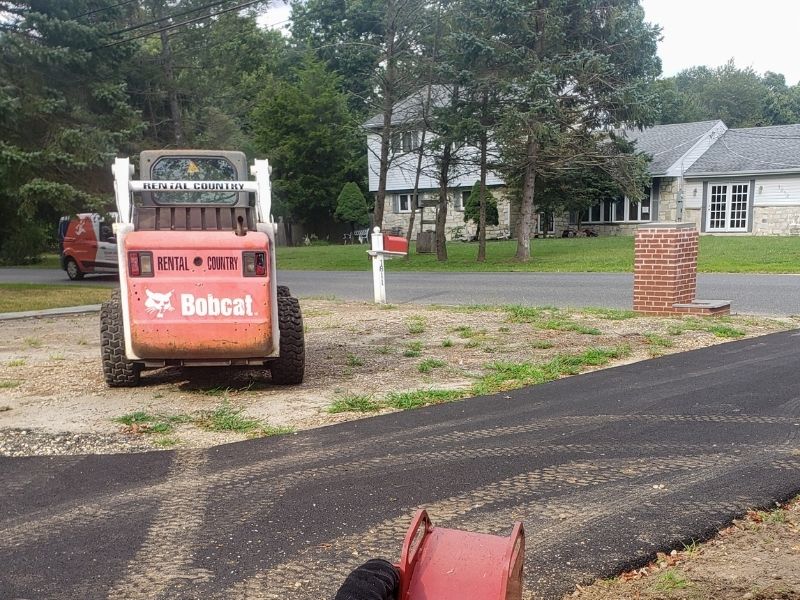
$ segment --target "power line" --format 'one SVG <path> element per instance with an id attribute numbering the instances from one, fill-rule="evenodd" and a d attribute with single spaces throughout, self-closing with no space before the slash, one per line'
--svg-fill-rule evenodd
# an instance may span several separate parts
<path id="1" fill-rule="evenodd" d="M 133 31 L 174 18 L 184 16 L 192 13 L 197 12 L 223 4 L 231 2 L 233 0 L 220 0 L 181 12 L 175 13 L 132 26 L 106 34 L 109 37 Z"/>
<path id="2" fill-rule="evenodd" d="M 81 18 L 95 14 L 99 12 L 103 12 L 109 10 L 133 3 L 134 2 L 138 2 L 138 0 L 123 0 L 123 1 L 113 5 L 94 9 L 78 15 L 71 20 L 77 20 Z"/>
<path id="3" fill-rule="evenodd" d="M 95 48 L 91 49 L 91 51 L 107 48 L 127 43 L 159 33 L 172 30 L 187 25 L 215 17 L 219 15 L 245 8 L 249 6 L 263 2 L 265 0 L 251 0 L 236 6 L 221 10 L 211 14 L 198 17 L 177 23 L 118 41 L 99 46 Z"/>

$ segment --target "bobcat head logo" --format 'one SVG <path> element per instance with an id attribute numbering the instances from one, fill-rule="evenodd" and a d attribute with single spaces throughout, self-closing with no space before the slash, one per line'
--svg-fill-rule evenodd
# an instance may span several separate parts
<path id="1" fill-rule="evenodd" d="M 144 289 L 148 297 L 144 303 L 147 313 L 151 314 L 156 313 L 156 318 L 163 318 L 165 312 L 174 310 L 174 308 L 171 304 L 171 297 L 174 290 L 165 294 L 152 292 L 148 289 Z"/>
<path id="2" fill-rule="evenodd" d="M 84 234 L 86 230 L 86 224 L 85 219 L 80 219 L 75 229 L 75 234 L 76 236 L 80 236 Z"/>

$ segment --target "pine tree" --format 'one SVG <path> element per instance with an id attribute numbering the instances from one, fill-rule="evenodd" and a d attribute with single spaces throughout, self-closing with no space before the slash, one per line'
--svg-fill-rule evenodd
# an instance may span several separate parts
<path id="1" fill-rule="evenodd" d="M 464 222 L 473 221 L 479 228 L 478 234 L 480 237 L 480 229 L 481 185 L 480 181 L 476 181 L 473 186 L 470 194 L 464 206 Z M 497 202 L 493 194 L 486 188 L 484 194 L 485 220 L 485 226 L 497 226 L 499 223 L 499 216 Z"/>
<path id="2" fill-rule="evenodd" d="M 339 221 L 351 223 L 351 234 L 355 229 L 355 225 L 367 225 L 369 222 L 369 214 L 366 200 L 361 190 L 356 183 L 348 182 L 343 187 L 338 197 L 335 216 Z"/>

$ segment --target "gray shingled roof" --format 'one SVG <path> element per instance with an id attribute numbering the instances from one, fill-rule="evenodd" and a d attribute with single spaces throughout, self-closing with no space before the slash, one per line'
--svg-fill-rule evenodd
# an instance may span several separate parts
<path id="1" fill-rule="evenodd" d="M 652 160 L 649 167 L 651 175 L 662 175 L 698 141 L 721 121 L 708 121 L 654 126 L 643 130 L 631 129 L 622 131 L 622 135 L 629 140 L 634 141 L 637 150 L 651 156 Z"/>
<path id="2" fill-rule="evenodd" d="M 778 126 L 729 129 L 686 171 L 686 176 L 705 174 L 731 174 L 765 172 L 780 172 L 790 170 L 800 170 L 800 124 Z"/>
<path id="3" fill-rule="evenodd" d="M 422 117 L 424 103 L 427 97 L 427 87 L 424 87 L 416 92 L 394 104 L 391 122 L 392 125 L 399 125 L 419 122 Z M 443 85 L 433 85 L 431 88 L 431 105 L 438 108 L 446 106 L 450 96 L 450 88 Z M 383 126 L 383 114 L 377 114 L 364 123 L 364 127 L 369 128 L 379 128 Z"/>

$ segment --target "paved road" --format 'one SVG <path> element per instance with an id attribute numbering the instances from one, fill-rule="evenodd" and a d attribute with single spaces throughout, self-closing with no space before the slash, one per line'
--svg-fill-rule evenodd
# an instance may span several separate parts
<path id="1" fill-rule="evenodd" d="M 388 302 L 401 303 L 479 304 L 514 303 L 542 306 L 576 307 L 593 306 L 627 309 L 632 307 L 632 274 L 612 273 L 389 273 L 386 277 Z M 731 300 L 733 312 L 778 315 L 800 314 L 800 275 L 718 274 L 699 274 L 698 279 L 698 298 L 709 300 Z M 372 301 L 372 280 L 370 272 L 335 272 L 279 271 L 279 281 L 289 286 L 297 297 L 332 296 L 340 299 Z M 64 271 L 37 269 L 0 269 L 0 282 L 53 283 L 69 282 Z M 115 277 L 90 277 L 74 284 L 116 285 Z"/>
<path id="2" fill-rule="evenodd" d="M 508 535 L 513 520 L 523 519 L 528 533 L 526 584 L 543 598 L 557 598 L 575 584 L 642 563 L 656 551 L 708 535 L 746 509 L 784 500 L 800 491 L 800 398 L 798 384 L 800 331 L 767 336 L 591 373 L 501 395 L 371 418 L 289 436 L 238 443 L 206 450 L 112 456 L 0 459 L 0 598 L 210 598 L 319 600 L 330 597 L 349 569 L 371 556 L 397 557 L 405 529 L 416 507 L 425 506 L 439 525 Z"/>

